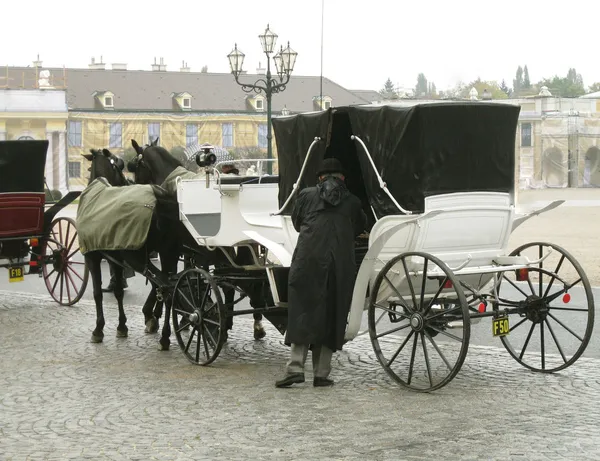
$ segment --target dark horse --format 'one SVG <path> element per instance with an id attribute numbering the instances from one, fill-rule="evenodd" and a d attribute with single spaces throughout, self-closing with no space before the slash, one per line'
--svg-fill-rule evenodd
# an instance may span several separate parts
<path id="1" fill-rule="evenodd" d="M 146 242 L 144 246 L 138 250 L 111 251 L 92 251 L 85 254 L 85 260 L 91 274 L 97 314 L 96 327 L 92 333 L 92 342 L 98 343 L 103 341 L 105 321 L 103 311 L 103 300 L 101 272 L 101 260 L 106 259 L 113 264 L 115 276 L 115 286 L 114 293 L 117 300 L 119 312 L 119 323 L 117 329 L 117 337 L 127 337 L 128 331 L 126 324 L 127 319 L 123 307 L 124 290 L 122 285 L 124 264 L 164 286 L 168 286 L 169 280 L 165 273 L 174 274 L 177 269 L 179 251 L 168 236 L 172 226 L 177 220 L 177 207 L 175 201 L 168 197 L 160 187 L 152 186 L 157 200 Z M 84 155 L 91 163 L 89 185 L 97 178 L 104 178 L 112 186 L 125 186 L 130 185 L 119 167 L 118 158 L 105 149 L 101 151 L 91 150 L 91 155 Z M 159 350 L 169 350 L 170 324 L 167 320 L 163 325 L 162 336 L 159 342 Z M 157 321 L 152 309 L 153 304 L 146 302 L 143 311 L 147 328 Z M 149 254 L 154 251 L 158 251 L 161 257 L 162 272 L 150 262 Z M 169 317 L 170 304 L 166 302 L 166 318 Z M 165 296 L 169 295 L 169 290 L 165 290 Z"/>
<path id="2" fill-rule="evenodd" d="M 162 185 L 168 176 L 177 168 L 184 166 L 165 149 L 157 145 L 158 138 L 145 148 L 140 147 L 136 141 L 132 139 L 132 144 L 138 156 L 127 164 L 128 170 L 134 173 L 136 184 L 151 184 Z M 204 247 L 199 247 L 182 223 L 178 233 L 180 241 L 185 245 L 195 249 L 195 262 L 206 269 L 211 265 L 223 267 L 232 266 L 223 253 L 215 251 L 211 251 Z M 261 308 L 266 306 L 264 287 L 260 284 L 252 284 L 252 286 L 245 287 L 244 291 L 248 294 L 252 308 Z M 236 256 L 231 248 L 227 248 L 237 264 L 252 264 L 253 260 L 250 251 L 244 247 L 240 247 Z M 262 322 L 263 315 L 256 311 L 253 315 L 254 319 L 254 339 L 262 339 L 267 335 Z M 222 287 L 227 309 L 232 311 L 233 307 L 235 292 L 234 288 Z M 233 317 L 227 316 L 227 329 L 231 330 L 233 323 Z"/>

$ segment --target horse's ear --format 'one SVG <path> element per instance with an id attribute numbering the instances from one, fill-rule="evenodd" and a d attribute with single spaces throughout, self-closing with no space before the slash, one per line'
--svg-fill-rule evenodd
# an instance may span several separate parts
<path id="1" fill-rule="evenodd" d="M 82 154 L 83 157 L 89 161 L 92 161 L 93 159 L 93 154 Z"/>
<path id="2" fill-rule="evenodd" d="M 159 137 L 158 137 L 153 141 L 151 142 L 151 146 L 156 146 L 158 145 Z"/>
<path id="3" fill-rule="evenodd" d="M 132 143 L 133 148 L 135 149 L 136 153 L 140 155 L 143 153 L 143 149 L 140 147 L 136 141 L 132 139 L 131 141 Z"/>
<path id="4" fill-rule="evenodd" d="M 111 157 L 112 155 L 112 154 L 108 149 L 104 148 L 102 150 L 103 155 L 107 157 Z"/>

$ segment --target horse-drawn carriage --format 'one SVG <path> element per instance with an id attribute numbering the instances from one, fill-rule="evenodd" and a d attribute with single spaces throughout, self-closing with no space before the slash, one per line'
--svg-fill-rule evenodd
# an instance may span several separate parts
<path id="1" fill-rule="evenodd" d="M 154 157 L 169 154 L 154 145 L 139 149 L 135 165 L 136 183 L 143 169 L 154 170 L 146 177 L 169 190 L 176 191 L 180 220 L 191 239 L 185 246 L 187 269 L 164 282 L 155 277 L 154 283 L 171 298 L 173 327 L 179 344 L 189 361 L 205 366 L 216 359 L 226 339 L 226 323 L 232 316 L 261 311 L 282 334 L 286 330 L 287 276 L 298 236 L 290 217 L 297 190 L 316 183 L 316 170 L 323 158 L 336 157 L 344 165 L 349 190 L 361 199 L 369 220 L 366 238 L 356 240 L 357 273 L 345 336 L 348 341 L 368 332 L 377 358 L 388 374 L 405 387 L 419 391 L 439 390 L 456 376 L 466 357 L 472 325 L 490 317 L 489 334 L 499 337 L 504 347 L 520 364 L 534 371 L 553 372 L 569 367 L 583 354 L 591 336 L 594 319 L 594 301 L 590 284 L 582 268 L 570 254 L 555 244 L 537 242 L 507 252 L 510 233 L 529 218 L 560 205 L 560 200 L 538 210 L 519 210 L 515 195 L 515 137 L 520 107 L 502 104 L 476 102 L 424 104 L 409 106 L 355 106 L 273 119 L 279 157 L 278 176 L 228 176 L 202 158 L 206 176 L 181 175 L 174 166 L 160 175 Z M 233 306 L 247 295 L 256 300 L 257 292 L 263 303 L 254 302 L 251 310 L 233 310 Z M 221 256 L 227 263 L 211 266 L 201 261 L 207 252 Z M 236 290 L 239 298 L 224 300 L 223 290 Z M 366 310 L 369 330 L 359 331 Z M 235 256 L 243 249 L 250 256 L 241 261 Z M 256 287 L 269 287 L 268 293 L 257 291 Z"/>
<path id="2" fill-rule="evenodd" d="M 56 203 L 47 203 L 44 188 L 44 174 L 48 145 L 48 141 L 26 140 L 22 141 L 0 141 L 0 267 L 8 268 L 9 282 L 21 282 L 26 274 L 38 274 L 43 277 L 47 288 L 53 299 L 60 304 L 66 306 L 75 304 L 84 294 L 88 279 L 88 271 L 79 252 L 76 226 L 74 220 L 68 217 L 55 217 L 61 210 L 79 196 L 80 192 L 70 192 Z"/>

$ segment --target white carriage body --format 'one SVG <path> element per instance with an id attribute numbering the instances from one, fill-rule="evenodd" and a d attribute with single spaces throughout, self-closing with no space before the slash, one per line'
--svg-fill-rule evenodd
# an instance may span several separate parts
<path id="1" fill-rule="evenodd" d="M 437 257 L 449 266 L 463 281 L 479 290 L 488 283 L 501 265 L 505 270 L 525 267 L 529 262 L 515 257 L 507 257 L 507 247 L 511 231 L 529 217 L 557 206 L 563 202 L 554 202 L 543 210 L 516 213 L 512 194 L 493 192 L 467 192 L 426 197 L 424 214 L 392 215 L 379 219 L 370 232 L 369 249 L 360 267 L 354 289 L 351 309 L 349 314 L 346 339 L 351 341 L 358 333 L 366 303 L 367 288 L 387 262 L 398 254 L 421 251 Z M 203 179 L 177 180 L 177 192 L 181 220 L 198 243 L 209 248 L 232 247 L 255 242 L 269 249 L 278 267 L 289 267 L 298 236 L 289 216 L 276 214 L 278 210 L 278 185 L 269 183 L 235 184 L 223 184 L 213 179 L 208 183 Z M 438 289 L 438 281 L 430 280 L 425 291 L 431 295 Z M 405 281 L 394 281 L 405 293 L 409 292 Z M 272 292 L 278 291 L 270 277 Z M 420 267 L 409 267 L 417 272 Z"/>

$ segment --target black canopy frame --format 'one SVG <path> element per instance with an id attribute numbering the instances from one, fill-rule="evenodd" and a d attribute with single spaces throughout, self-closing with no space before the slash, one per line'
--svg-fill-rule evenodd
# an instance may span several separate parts
<path id="1" fill-rule="evenodd" d="M 301 114 L 272 119 L 279 158 L 279 206 L 283 207 L 297 181 L 309 147 L 316 137 L 322 139 L 314 147 L 305 167 L 305 171 L 298 185 L 299 189 L 316 184 L 316 171 L 322 159 L 330 157 L 338 158 L 346 170 L 348 188 L 362 200 L 366 211 L 374 220 L 392 214 L 403 214 L 398 206 L 413 213 L 423 213 L 425 197 L 433 195 L 457 192 L 485 191 L 513 193 L 515 180 L 515 139 L 520 107 L 515 105 L 490 102 L 441 102 L 437 103 L 419 103 L 408 106 L 387 105 L 355 106 L 332 108 L 326 111 Z M 293 198 L 281 213 L 291 214 Z M 389 193 L 381 187 L 378 174 L 386 185 Z M 367 152 L 353 136 L 364 142 Z"/>
<path id="2" fill-rule="evenodd" d="M 45 169 L 46 159 L 49 142 L 46 140 L 19 140 L 17 141 L 0 141 L 0 193 L 30 192 L 37 193 L 43 193 L 45 182 Z"/>

